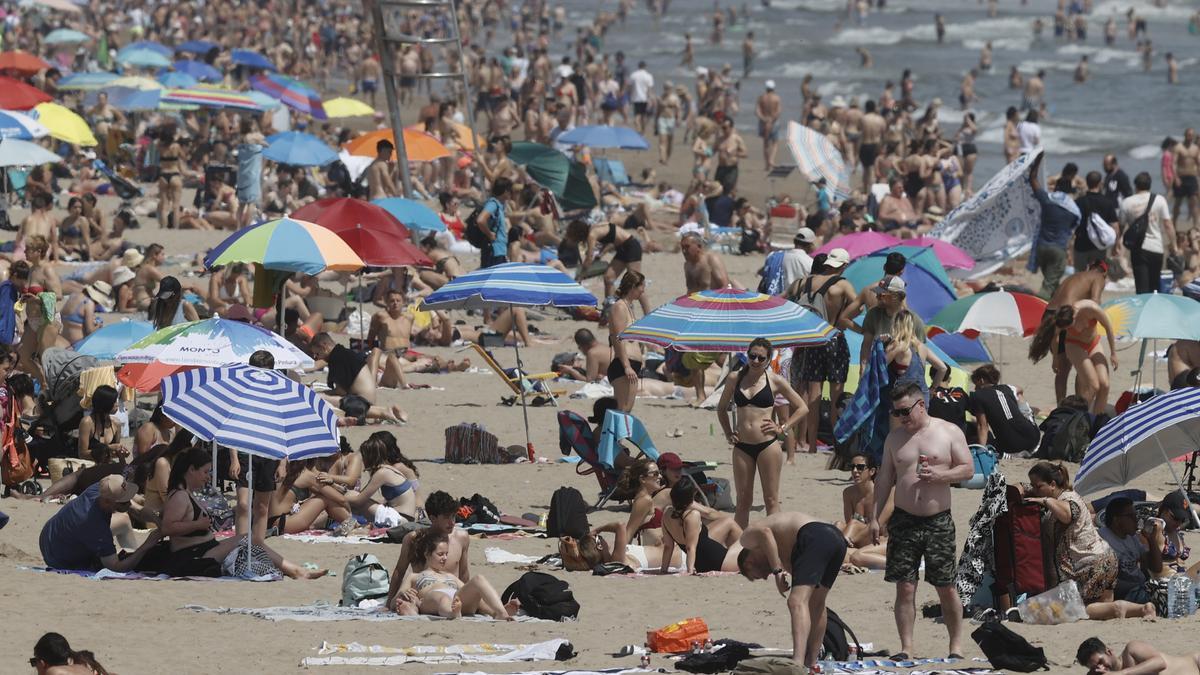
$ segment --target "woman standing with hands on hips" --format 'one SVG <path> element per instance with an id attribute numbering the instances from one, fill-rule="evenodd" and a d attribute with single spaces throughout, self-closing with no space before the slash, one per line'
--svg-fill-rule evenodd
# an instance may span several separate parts
<path id="1" fill-rule="evenodd" d="M 767 516 L 780 511 L 779 494 L 780 473 L 784 457 L 781 442 L 790 428 L 807 415 L 808 409 L 803 399 L 792 389 L 787 380 L 769 370 L 773 348 L 769 340 L 760 337 L 753 340 L 747 350 L 748 364 L 746 368 L 728 374 L 718 406 L 718 418 L 727 441 L 733 446 L 733 462 L 736 497 L 735 522 L 742 528 L 746 528 L 753 499 L 755 472 L 760 472 L 765 507 Z M 776 393 L 782 395 L 791 405 L 791 414 L 781 426 L 772 419 Z M 736 431 L 731 425 L 728 411 L 731 401 L 736 405 L 737 421 Z"/>
<path id="2" fill-rule="evenodd" d="M 644 274 L 627 268 L 615 293 L 618 300 L 609 309 L 610 344 L 613 352 L 611 361 L 606 373 L 608 381 L 613 387 L 619 410 L 626 413 L 631 411 L 636 399 L 639 384 L 638 377 L 642 366 L 640 346 L 635 342 L 619 340 L 619 336 L 634 320 L 632 303 L 639 302 L 645 291 L 646 282 Z"/>

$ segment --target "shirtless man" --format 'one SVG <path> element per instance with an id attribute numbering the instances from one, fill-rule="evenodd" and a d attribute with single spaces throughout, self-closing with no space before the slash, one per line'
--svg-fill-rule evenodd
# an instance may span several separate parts
<path id="1" fill-rule="evenodd" d="M 895 487 L 893 514 L 888 522 L 887 561 L 885 581 L 896 583 L 895 618 L 901 642 L 900 652 L 888 658 L 905 661 L 916 652 L 913 637 L 918 569 L 923 557 L 925 561 L 925 578 L 937 591 L 949 637 L 949 658 L 961 658 L 960 638 L 963 609 L 954 584 L 956 555 L 954 522 L 950 512 L 951 502 L 950 485 L 971 479 L 974 466 L 964 433 L 952 423 L 930 416 L 919 385 L 913 381 L 896 385 L 891 394 L 891 415 L 899 421 L 885 441 L 883 459 L 876 479 L 875 504 L 868 527 L 874 544 L 880 543 L 880 517 L 888 503 L 888 496 Z"/>
<path id="2" fill-rule="evenodd" d="M 446 565 L 446 570 L 456 570 L 456 576 L 464 583 L 470 580 L 469 557 L 469 537 L 465 529 L 455 528 L 455 515 L 459 506 L 458 501 L 443 491 L 435 491 L 428 496 L 425 502 L 425 510 L 430 522 L 430 528 L 449 537 L 448 559 Z M 409 573 L 419 573 L 425 569 L 425 562 L 414 555 L 413 542 L 417 530 L 415 530 L 405 535 L 396 565 L 392 572 L 385 606 L 403 614 L 417 615 L 417 608 L 415 594 L 398 597 L 398 591 Z"/>
<path id="3" fill-rule="evenodd" d="M 865 113 L 860 107 L 858 97 L 852 97 L 849 106 L 843 113 L 842 118 L 845 140 L 845 157 L 853 158 L 859 156 L 859 150 L 862 140 L 862 120 Z"/>
<path id="4" fill-rule="evenodd" d="M 1183 142 L 1176 146 L 1174 155 L 1175 167 L 1174 195 L 1175 202 L 1171 221 L 1178 223 L 1182 204 L 1186 201 L 1188 208 L 1189 219 L 1194 228 L 1197 224 L 1197 209 L 1200 204 L 1200 155 L 1200 145 L 1196 140 L 1196 132 L 1192 127 L 1185 130 Z"/>
<path id="5" fill-rule="evenodd" d="M 858 156 L 862 168 L 863 188 L 863 194 L 869 194 L 871 187 L 876 181 L 875 164 L 878 157 L 882 141 L 883 135 L 887 129 L 887 123 L 884 117 L 878 113 L 875 102 L 869 99 L 865 104 L 861 124 L 862 133 Z"/>
<path id="6" fill-rule="evenodd" d="M 901 228 L 915 230 L 920 222 L 910 197 L 905 195 L 903 178 L 896 177 L 889 180 L 889 192 L 880 203 L 878 213 L 878 219 L 885 231 Z"/>
<path id="7" fill-rule="evenodd" d="M 1099 638 L 1093 637 L 1082 642 L 1077 651 L 1077 662 L 1088 669 L 1089 675 L 1105 673 L 1112 675 L 1149 675 L 1159 673 L 1166 675 L 1200 675 L 1200 651 L 1183 656 L 1177 656 L 1165 654 L 1148 643 L 1140 640 L 1132 640 L 1127 643 L 1118 658 Z"/>
<path id="8" fill-rule="evenodd" d="M 755 113 L 758 120 L 758 132 L 763 144 L 763 155 L 766 172 L 770 172 L 774 167 L 775 157 L 781 132 L 780 123 L 780 117 L 782 102 L 775 90 L 775 80 L 767 80 L 765 84 L 765 91 L 757 98 Z"/>
<path id="9" fill-rule="evenodd" d="M 682 102 L 672 82 L 665 82 L 663 89 L 663 95 L 657 100 L 655 125 L 658 136 L 659 162 L 663 165 L 667 165 L 673 151 L 674 132 L 681 119 Z"/>
<path id="10" fill-rule="evenodd" d="M 382 77 L 382 67 L 377 57 L 373 55 L 363 60 L 359 67 L 360 91 L 366 95 L 367 101 L 372 107 L 376 107 L 376 103 L 378 84 Z"/>
<path id="11" fill-rule="evenodd" d="M 413 101 L 417 80 L 416 76 L 420 71 L 420 54 L 410 45 L 404 45 L 399 56 L 399 97 L 402 104 Z M 374 90 L 369 93 L 374 101 Z M 365 81 L 363 90 L 366 91 Z"/>
<path id="12" fill-rule="evenodd" d="M 612 360 L 612 352 L 608 345 L 601 343 L 589 329 L 584 328 L 576 331 L 574 341 L 579 353 L 583 355 L 584 365 L 582 370 L 570 364 L 564 365 L 559 368 L 559 372 L 574 379 L 589 382 L 596 382 L 605 374 Z"/>
<path id="13" fill-rule="evenodd" d="M 39 235 L 45 238 L 49 244 L 46 260 L 53 263 L 57 258 L 57 253 L 59 249 L 58 238 L 59 233 L 58 220 L 51 214 L 52 200 L 48 195 L 38 193 L 31 198 L 31 210 L 29 214 L 22 222 L 16 237 L 14 249 L 14 259 L 20 259 L 24 257 L 26 243 L 29 237 Z"/>
<path id="14" fill-rule="evenodd" d="M 685 235 L 681 240 L 680 249 L 685 259 L 684 270 L 686 287 L 688 294 L 706 290 L 714 290 L 730 286 L 731 282 L 721 257 L 714 252 L 707 250 L 700 236 L 693 232 Z"/>
<path id="15" fill-rule="evenodd" d="M 1188 386 L 1188 376 L 1193 369 L 1200 368 L 1200 341 L 1180 339 L 1174 342 L 1168 351 L 1168 372 L 1172 390 Z"/>
<path id="16" fill-rule="evenodd" d="M 1014 107 L 1009 107 L 1006 112 L 1006 118 L 1003 136 L 1005 159 L 1006 162 L 1010 163 L 1016 159 L 1020 154 L 1021 141 L 1017 128 L 1020 121 L 1018 108 Z"/>
<path id="17" fill-rule="evenodd" d="M 1084 270 L 1075 273 L 1066 278 L 1060 285 L 1045 308 L 1042 320 L 1053 322 L 1053 318 L 1058 308 L 1086 299 L 1099 304 L 1107 278 L 1108 265 L 1102 260 L 1094 263 Z M 1056 349 L 1053 356 L 1052 369 L 1055 373 L 1055 385 L 1056 401 L 1061 401 L 1066 397 L 1068 380 L 1072 367 L 1065 354 Z"/>
<path id="18" fill-rule="evenodd" d="M 392 142 L 385 139 L 378 141 L 376 158 L 366 170 L 366 180 L 368 185 L 369 197 L 372 200 L 400 195 L 393 178 L 390 163 L 393 154 L 394 146 Z"/>
<path id="19" fill-rule="evenodd" d="M 1023 94 L 1022 109 L 1027 110 L 1038 110 L 1043 100 L 1045 92 L 1045 70 L 1039 70 L 1036 74 L 1028 78 L 1025 83 Z"/>
<path id="20" fill-rule="evenodd" d="M 826 601 L 828 594 L 838 575 L 848 546 L 845 536 L 831 524 L 800 512 L 778 512 L 747 527 L 739 541 L 743 548 L 738 557 L 738 569 L 749 580 L 773 578 L 780 594 L 786 598 L 791 621 L 793 660 L 811 669 L 816 663 L 823 641 L 827 624 Z M 782 557 L 783 552 L 788 552 L 789 560 L 785 567 Z"/>
<path id="21" fill-rule="evenodd" d="M 733 120 L 727 116 L 721 123 L 721 135 L 718 140 L 716 149 L 717 157 L 717 168 L 714 175 L 715 180 L 721 183 L 726 193 L 733 193 L 737 185 L 739 169 L 739 161 L 748 155 L 745 142 L 734 128 Z"/>

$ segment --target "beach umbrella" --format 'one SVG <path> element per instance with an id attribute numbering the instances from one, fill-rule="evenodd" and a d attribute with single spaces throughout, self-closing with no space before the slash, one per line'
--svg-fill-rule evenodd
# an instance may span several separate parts
<path id="1" fill-rule="evenodd" d="M 40 103 L 31 111 L 31 115 L 47 128 L 51 137 L 72 144 L 86 147 L 97 146 L 98 142 L 85 120 L 73 111 L 57 103 Z"/>
<path id="2" fill-rule="evenodd" d="M 431 161 L 451 156 L 452 152 L 434 137 L 422 131 L 403 129 L 403 136 L 407 157 L 410 162 Z M 395 145 L 395 137 L 392 129 L 381 129 L 366 133 L 351 140 L 343 146 L 350 154 L 367 157 L 375 157 L 377 153 L 376 146 L 380 140 L 387 140 Z"/>
<path id="3" fill-rule="evenodd" d="M 251 90 L 243 92 L 264 111 L 272 111 L 281 108 L 283 104 L 278 100 L 264 93 L 258 91 Z"/>
<path id="4" fill-rule="evenodd" d="M 357 271 L 364 266 L 363 261 L 343 240 L 331 231 L 314 223 L 285 217 L 256 224 L 237 231 L 209 251 L 204 260 L 205 268 L 236 263 L 258 263 L 267 269 L 296 272 L 314 275 L 326 270 L 341 271 Z"/>
<path id="5" fill-rule="evenodd" d="M 90 106 L 96 105 L 100 93 L 106 94 L 111 105 L 121 111 L 146 111 L 159 109 L 161 105 L 162 90 L 146 89 L 107 86 L 100 90 L 89 91 L 84 99 L 85 105 Z"/>
<path id="6" fill-rule="evenodd" d="M 456 136 L 454 141 L 460 151 L 471 152 L 477 149 L 476 142 L 476 137 L 472 129 L 466 125 L 450 120 L 444 121 L 454 132 Z M 425 133 L 425 129 L 424 124 L 415 124 L 405 128 L 408 130 L 421 133 Z"/>
<path id="7" fill-rule="evenodd" d="M 0 71 L 13 71 L 25 75 L 32 75 L 44 70 L 51 68 L 51 64 L 47 63 L 44 59 L 23 50 L 0 51 Z"/>
<path id="8" fill-rule="evenodd" d="M 1021 337 L 1028 337 L 1036 333 L 1047 305 L 1046 301 L 1034 295 L 1002 291 L 977 293 L 954 301 L 944 307 L 928 321 L 929 332 L 934 335 L 939 332 L 962 333 L 970 337 L 976 337 L 982 333 Z"/>
<path id="9" fill-rule="evenodd" d="M 411 242 L 409 229 L 385 209 L 378 205 L 351 198 L 328 198 L 311 203 L 292 213 L 291 217 L 316 223 L 334 232 L 354 250 L 367 265 L 386 267 L 410 265 L 432 267 L 434 262 Z"/>
<path id="10" fill-rule="evenodd" d="M 143 47 L 137 48 L 125 47 L 118 51 L 116 57 L 117 63 L 127 66 L 131 66 L 147 68 L 155 68 L 168 67 L 171 63 L 170 59 L 157 51 Z"/>
<path id="11" fill-rule="evenodd" d="M 83 8 L 68 0 L 32 0 L 32 4 L 36 4 L 53 10 L 71 13 L 80 13 Z M 22 7 L 28 3 L 21 2 Z"/>
<path id="12" fill-rule="evenodd" d="M 115 87 L 119 87 L 143 90 L 161 90 L 165 88 L 163 84 L 152 78 L 141 76 L 121 76 L 109 82 L 102 88 Z"/>
<path id="13" fill-rule="evenodd" d="M 900 245 L 902 241 L 897 237 L 883 232 L 869 231 L 864 231 L 840 235 L 834 238 L 824 245 L 815 250 L 814 254 L 828 253 L 836 248 L 844 248 L 853 259 L 868 255 L 878 250 Z"/>
<path id="14" fill-rule="evenodd" d="M 163 92 L 162 103 L 189 105 L 205 107 L 238 109 L 259 112 L 263 110 L 262 106 L 246 94 L 230 90 L 211 88 L 192 88 L 188 89 L 168 89 Z"/>
<path id="15" fill-rule="evenodd" d="M 87 72 L 83 73 L 77 73 L 64 77 L 57 83 L 57 87 L 60 91 L 73 90 L 93 90 L 101 88 L 119 77 L 117 74 L 109 72 Z"/>
<path id="16" fill-rule="evenodd" d="M 834 197 L 834 201 L 839 202 L 849 198 L 851 193 L 850 174 L 852 167 L 848 167 L 843 157 L 828 137 L 814 130 L 794 122 L 788 122 L 786 143 L 793 156 L 800 171 L 812 182 L 824 178 Z"/>
<path id="17" fill-rule="evenodd" d="M 33 108 L 40 103 L 50 102 L 52 98 L 44 92 L 24 82 L 8 77 L 0 76 L 0 109 L 25 111 Z"/>
<path id="18" fill-rule="evenodd" d="M 303 132 L 289 131 L 272 135 L 268 140 L 269 144 L 262 154 L 265 158 L 281 164 L 296 166 L 323 166 L 337 160 L 337 152 L 315 136 Z"/>
<path id="19" fill-rule="evenodd" d="M 648 343 L 664 348 L 672 347 L 679 351 L 712 352 L 745 352 L 752 340 L 764 336 L 776 347 L 807 346 L 826 343 L 836 331 L 818 315 L 782 298 L 744 290 L 726 288 L 699 292 L 682 296 L 654 310 L 629 326 L 619 335 L 620 339 Z"/>
<path id="20" fill-rule="evenodd" d="M 650 148 L 648 141 L 637 132 L 629 127 L 608 125 L 584 125 L 567 131 L 557 137 L 555 143 L 566 145 L 579 145 L 596 148 L 617 148 L 622 149 L 645 150 Z"/>
<path id="21" fill-rule="evenodd" d="M 0 110 L 0 138 L 14 138 L 24 140 L 33 140 L 45 137 L 49 133 L 48 129 L 34 118 L 20 112 Z"/>
<path id="22" fill-rule="evenodd" d="M 581 163 L 572 160 L 560 152 L 550 147 L 535 143 L 522 141 L 513 143 L 510 159 L 525 168 L 526 172 L 540 185 L 550 190 L 556 197 L 560 205 L 567 210 L 590 209 L 595 207 L 598 203 L 597 197 L 588 179 L 586 167 Z"/>
<path id="23" fill-rule="evenodd" d="M 941 333 L 927 337 L 927 342 L 935 345 L 945 354 L 957 362 L 962 363 L 992 363 L 994 359 L 982 340 L 970 338 L 964 335 L 956 333 Z"/>
<path id="24" fill-rule="evenodd" d="M 177 373 L 165 379 L 162 385 L 162 408 L 166 415 L 199 438 L 213 443 L 218 444 L 261 457 L 296 461 L 334 454 L 339 451 L 337 416 L 333 407 L 310 388 L 291 379 L 281 372 L 244 365 L 201 368 Z M 248 574 L 253 558 L 251 536 L 246 536 L 245 570 Z M 247 478 L 253 485 L 253 463 L 249 464 Z"/>
<path id="25" fill-rule="evenodd" d="M 931 249 L 914 247 L 899 246 L 880 250 L 854 261 L 847 266 L 843 275 L 854 287 L 857 292 L 874 285 L 885 275 L 883 268 L 888 252 L 898 252 L 904 255 L 908 261 L 901 275 L 907 286 L 907 303 L 922 319 L 927 321 L 944 307 L 958 298 L 951 282 Z"/>
<path id="26" fill-rule="evenodd" d="M 206 82 L 220 82 L 224 79 L 221 71 L 206 63 L 192 60 L 178 60 L 173 63 L 172 66 L 176 72 L 187 74 L 199 81 Z"/>
<path id="27" fill-rule="evenodd" d="M 122 321 L 114 324 L 108 324 L 98 329 L 73 345 L 73 349 L 81 354 L 89 355 L 104 360 L 115 359 L 117 354 L 154 332 L 153 324 L 147 321 Z"/>
<path id="28" fill-rule="evenodd" d="M 1110 489 L 1124 487 L 1128 482 L 1165 463 L 1182 493 L 1187 496 L 1171 462 L 1173 458 L 1192 453 L 1200 446 L 1200 388 L 1186 387 L 1159 395 L 1131 407 L 1121 414 L 1105 423 L 1088 445 L 1074 481 L 1074 489 L 1083 496 Z"/>
<path id="29" fill-rule="evenodd" d="M 364 117 L 373 115 L 376 111 L 369 105 L 356 99 L 345 97 L 331 99 L 323 102 L 323 107 L 328 118 Z"/>
<path id="30" fill-rule="evenodd" d="M 446 231 L 446 226 L 438 214 L 429 207 L 418 201 L 400 197 L 375 199 L 371 203 L 381 207 L 410 229 L 432 231 Z"/>
<path id="31" fill-rule="evenodd" d="M 263 74 L 250 77 L 250 85 L 256 90 L 272 96 L 291 108 L 320 120 L 327 119 L 327 115 L 322 105 L 320 94 L 313 88 L 295 79 L 274 73 Z"/>
<path id="32" fill-rule="evenodd" d="M 969 253 L 957 246 L 948 242 L 928 236 L 921 236 L 913 239 L 905 240 L 901 243 L 908 246 L 927 247 L 932 248 L 938 259 L 944 267 L 970 270 L 975 267 L 975 261 Z"/>
<path id="33" fill-rule="evenodd" d="M 178 45 L 174 48 L 176 52 L 199 54 L 206 54 L 214 49 L 218 49 L 218 45 L 212 42 L 203 40 L 191 40 Z"/>
<path id="34" fill-rule="evenodd" d="M 114 359 L 123 363 L 149 363 L 156 361 L 166 364 L 196 366 L 213 366 L 247 362 L 253 353 L 260 350 L 269 351 L 275 359 L 276 367 L 283 369 L 313 367 L 313 361 L 297 347 L 276 333 L 252 324 L 214 317 L 208 319 L 178 324 L 155 331 L 120 351 Z"/>
<path id="35" fill-rule="evenodd" d="M 42 43 L 48 45 L 59 45 L 80 43 L 90 41 L 91 37 L 77 30 L 65 28 L 60 28 L 52 31 L 43 38 Z"/>
<path id="36" fill-rule="evenodd" d="M 178 372 L 195 368 L 196 366 L 165 364 L 159 361 L 153 361 L 149 363 L 136 363 L 124 364 L 116 373 L 118 381 L 140 393 L 148 393 L 160 391 L 162 380 Z"/>
<path id="37" fill-rule="evenodd" d="M 260 70 L 276 71 L 277 69 L 268 58 L 254 51 L 243 49 L 233 49 L 230 54 L 231 62 L 237 65 Z"/>
<path id="38" fill-rule="evenodd" d="M 571 307 L 595 307 L 596 298 L 572 278 L 546 265 L 518 263 L 504 263 L 490 267 L 478 269 L 453 279 L 425 299 L 423 307 L 431 309 L 491 309 L 536 306 Z M 527 450 L 532 461 L 534 452 L 530 439 L 525 387 L 523 383 L 520 389 Z M 515 339 L 516 323 L 514 319 L 513 324 L 515 354 L 518 374 L 526 372 L 521 361 L 519 346 Z"/>
<path id="39" fill-rule="evenodd" d="M 1200 340 L 1200 304 L 1190 298 L 1174 295 L 1153 293 L 1122 297 L 1103 303 L 1103 307 L 1112 325 L 1116 338 L 1133 339 L 1177 339 Z"/>
<path id="40" fill-rule="evenodd" d="M 29 141 L 12 138 L 0 140 L 0 167 L 25 167 L 36 166 L 49 163 L 57 163 L 62 161 L 61 157 L 37 144 Z"/>
<path id="41" fill-rule="evenodd" d="M 184 89 L 192 87 L 198 84 L 199 80 L 195 77 L 189 74 L 177 71 L 166 71 L 159 74 L 156 79 L 159 83 L 165 87 L 180 89 Z"/>
<path id="42" fill-rule="evenodd" d="M 173 51 L 168 47 L 156 41 L 144 40 L 139 40 L 126 45 L 123 49 L 134 50 L 148 50 L 156 53 L 164 57 L 169 58 L 173 55 Z"/>
<path id="43" fill-rule="evenodd" d="M 847 380 L 843 389 L 848 392 L 854 391 L 857 387 L 861 374 L 858 357 L 861 352 L 862 340 L 862 334 L 851 330 L 842 331 L 846 338 L 849 352 L 851 356 Z M 970 386 L 969 374 L 962 366 L 960 362 L 938 344 L 931 339 L 926 341 L 926 345 L 931 352 L 942 360 L 951 371 L 951 381 L 953 386 L 959 386 L 969 390 Z M 854 321 L 861 327 L 864 315 L 860 314 Z M 824 384 L 824 396 L 828 397 L 828 384 Z M 938 337 L 945 337 L 950 334 L 943 334 Z M 961 334 L 953 337 L 962 338 Z"/>

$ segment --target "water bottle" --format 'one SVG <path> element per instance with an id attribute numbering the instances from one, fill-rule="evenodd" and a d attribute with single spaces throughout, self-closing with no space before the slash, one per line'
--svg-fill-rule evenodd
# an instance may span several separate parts
<path id="1" fill-rule="evenodd" d="M 1192 592 L 1190 579 L 1185 575 L 1176 573 L 1168 580 L 1167 605 L 1167 616 L 1171 619 L 1183 618 L 1187 616 L 1194 599 Z"/>
<path id="2" fill-rule="evenodd" d="M 1189 616 L 1196 613 L 1197 609 L 1197 599 L 1195 593 L 1196 585 L 1189 576 L 1184 575 L 1184 580 L 1186 584 L 1187 612 Z"/>

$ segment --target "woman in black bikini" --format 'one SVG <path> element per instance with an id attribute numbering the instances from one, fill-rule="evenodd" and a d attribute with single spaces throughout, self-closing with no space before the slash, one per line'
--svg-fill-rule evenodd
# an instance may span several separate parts
<path id="1" fill-rule="evenodd" d="M 636 342 L 622 341 L 617 337 L 635 320 L 631 302 L 641 301 L 645 290 L 645 277 L 639 272 L 629 269 L 624 275 L 616 292 L 617 301 L 609 309 L 609 340 L 614 354 L 605 375 L 613 387 L 619 410 L 627 413 L 631 411 L 636 399 L 639 382 L 639 373 L 643 365 L 640 346 Z"/>
<path id="2" fill-rule="evenodd" d="M 90 414 L 82 418 L 79 424 L 78 456 L 87 459 L 95 455 L 101 446 L 110 447 L 116 451 L 114 455 L 127 456 L 129 451 L 120 447 L 121 435 L 121 424 L 113 415 L 116 411 L 118 393 L 112 386 L 101 385 L 92 393 L 92 404 Z"/>
<path id="3" fill-rule="evenodd" d="M 584 249 L 579 267 L 576 274 L 576 280 L 583 280 L 594 260 L 610 247 L 614 251 L 614 255 L 604 272 L 604 289 L 606 298 L 613 297 L 616 281 L 627 270 L 641 273 L 642 249 L 641 241 L 629 230 L 617 227 L 615 223 L 603 223 L 591 228 L 584 220 L 574 220 L 568 226 L 563 241 L 565 245 L 577 247 L 583 245 Z M 644 314 L 651 310 L 648 300 L 642 296 L 639 300 Z"/>
<path id="4" fill-rule="evenodd" d="M 733 462 L 736 497 L 735 520 L 740 527 L 746 527 L 753 500 L 755 471 L 761 472 L 761 483 L 767 516 L 779 511 L 779 479 L 784 456 L 780 441 L 793 426 L 808 413 L 807 405 L 786 380 L 768 369 L 772 354 L 772 344 L 765 338 L 755 338 L 747 349 L 748 366 L 743 370 L 731 372 L 727 377 L 718 406 L 718 418 L 727 440 L 733 447 Z M 792 412 L 781 426 L 772 420 L 776 392 L 790 403 Z M 737 405 L 737 430 L 731 426 L 728 411 L 731 401 Z"/>
<path id="5" fill-rule="evenodd" d="M 208 576 L 221 576 L 221 563 L 236 547 L 245 543 L 242 538 L 234 537 L 218 541 L 211 530 L 211 519 L 202 507 L 192 498 L 191 493 L 201 489 L 208 482 L 212 468 L 211 453 L 202 447 L 193 447 L 180 453 L 172 465 L 169 481 L 171 491 L 167 498 L 160 524 L 162 535 L 169 537 L 170 559 L 164 566 L 163 571 L 174 576 L 193 574 Z M 310 579 L 326 575 L 327 570 L 311 571 L 284 559 L 276 552 L 262 544 L 256 544 L 286 576 Z"/>
<path id="6" fill-rule="evenodd" d="M 687 574 L 714 572 L 738 572 L 737 558 L 743 547 L 739 542 L 743 529 L 726 515 L 714 520 L 709 524 L 704 523 L 702 512 L 695 508 L 696 486 L 689 481 L 679 481 L 670 491 L 672 506 L 665 511 L 663 518 L 663 560 L 668 563 L 677 542 L 686 552 Z M 661 574 L 667 574 L 669 565 L 662 565 Z"/>
<path id="7" fill-rule="evenodd" d="M 176 140 L 176 129 L 172 125 L 161 129 L 157 143 L 159 174 L 157 183 L 159 199 L 158 208 L 159 227 L 172 228 L 180 226 L 180 210 L 183 186 L 182 167 L 184 150 Z"/>

